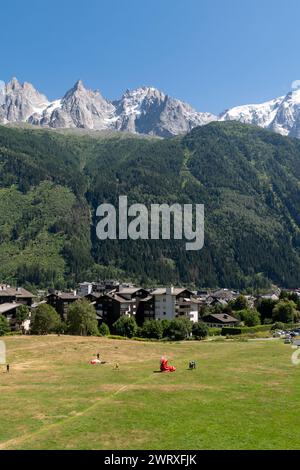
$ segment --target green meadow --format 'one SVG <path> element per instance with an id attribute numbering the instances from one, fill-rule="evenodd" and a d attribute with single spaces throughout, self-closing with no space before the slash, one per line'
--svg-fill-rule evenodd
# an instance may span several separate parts
<path id="1" fill-rule="evenodd" d="M 0 449 L 177 449 L 300 449 L 299 409 L 300 405 L 300 367 L 291 363 L 292 347 L 278 340 L 236 341 L 229 340 L 215 341 L 168 343 L 61 336 L 29 337 L 5 337 L 10 373 L 0 365 Z M 161 354 L 166 354 L 170 364 L 177 366 L 176 373 L 158 373 Z M 93 366 L 88 363 L 98 352 L 106 364 Z M 187 370 L 190 359 L 197 362 L 197 370 Z"/>

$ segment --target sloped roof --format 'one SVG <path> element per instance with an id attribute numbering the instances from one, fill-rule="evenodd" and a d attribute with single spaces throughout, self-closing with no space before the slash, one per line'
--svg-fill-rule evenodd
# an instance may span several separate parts
<path id="1" fill-rule="evenodd" d="M 14 303 L 3 303 L 5 304 L 0 304 L 0 314 L 3 314 L 15 309 L 20 306 L 20 304 Z"/>
<path id="2" fill-rule="evenodd" d="M 114 295 L 110 295 L 110 297 L 111 297 L 115 300 L 120 303 L 132 303 L 132 300 L 125 299 L 120 296 L 116 294 Z"/>
<path id="3" fill-rule="evenodd" d="M 140 299 L 140 302 L 146 302 L 153 299 L 153 297 L 154 296 L 150 295 L 144 298 Z"/>
<path id="4" fill-rule="evenodd" d="M 31 298 L 35 297 L 34 294 L 33 294 L 27 290 L 21 287 L 17 288 L 7 287 L 3 285 L 2 285 L 0 289 L 0 296 L 4 297 L 8 296 L 13 297 L 13 296 L 17 298 Z"/>
<path id="5" fill-rule="evenodd" d="M 74 293 L 68 292 L 61 292 L 57 293 L 53 293 L 49 294 L 48 295 L 47 297 L 51 297 L 52 295 L 56 296 L 61 299 L 64 300 L 80 300 L 81 298 L 82 297 L 72 294 Z"/>
<path id="6" fill-rule="evenodd" d="M 239 320 L 232 316 L 231 315 L 222 313 L 223 314 L 210 314 L 206 317 L 204 317 L 204 321 L 209 322 L 210 322 L 210 319 L 214 319 L 221 323 L 232 323 L 236 322 L 239 323 Z"/>
<path id="7" fill-rule="evenodd" d="M 166 293 L 167 288 L 156 288 L 152 293 L 152 295 L 165 295 Z M 173 288 L 173 290 L 172 295 L 176 296 L 181 294 L 183 292 L 187 291 L 191 292 L 187 289 L 185 288 Z"/>
<path id="8" fill-rule="evenodd" d="M 128 287 L 130 288 L 124 287 L 125 288 L 120 287 L 122 288 L 117 291 L 117 292 L 119 295 L 126 294 L 124 295 L 133 294 L 139 291 L 140 290 L 145 290 L 144 288 L 140 287 Z"/>
<path id="9" fill-rule="evenodd" d="M 126 303 L 131 304 L 134 302 L 131 300 L 125 299 L 121 297 L 115 293 L 107 293 L 102 295 L 97 299 L 98 301 L 102 299 L 100 298 L 108 298 L 116 301 L 123 304 Z"/>

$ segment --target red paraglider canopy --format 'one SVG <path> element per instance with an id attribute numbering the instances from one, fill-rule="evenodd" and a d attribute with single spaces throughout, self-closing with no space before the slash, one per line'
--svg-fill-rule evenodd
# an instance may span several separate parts
<path id="1" fill-rule="evenodd" d="M 176 367 L 169 365 L 168 364 L 168 360 L 164 357 L 162 357 L 160 361 L 160 371 L 163 372 L 174 372 L 176 371 Z"/>
<path id="2" fill-rule="evenodd" d="M 98 359 L 94 359 L 90 361 L 90 364 L 94 365 L 101 364 L 101 361 Z"/>

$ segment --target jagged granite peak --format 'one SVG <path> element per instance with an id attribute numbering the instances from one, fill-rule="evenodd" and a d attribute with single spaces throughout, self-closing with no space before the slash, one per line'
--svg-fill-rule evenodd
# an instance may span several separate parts
<path id="1" fill-rule="evenodd" d="M 19 89 L 21 88 L 21 84 L 20 83 L 16 77 L 14 77 L 7 83 L 6 88 L 7 86 L 7 90 L 14 90 Z"/>
<path id="2" fill-rule="evenodd" d="M 32 124 L 53 128 L 79 128 L 99 130 L 114 130 L 167 137 L 186 133 L 195 127 L 204 125 L 212 121 L 221 121 L 234 120 L 247 124 L 251 124 L 272 130 L 283 135 L 300 138 L 300 89 L 295 89 L 284 96 L 259 104 L 254 104 L 234 107 L 217 116 L 210 113 L 199 112 L 183 101 L 173 98 L 154 87 L 144 86 L 131 90 L 127 90 L 120 99 L 112 102 L 104 98 L 99 91 L 87 89 L 82 81 L 78 80 L 75 84 L 62 98 L 51 102 L 28 82 L 21 84 L 15 76 L 6 84 L 0 81 L 0 124 L 5 124 L 13 122 L 28 122 Z"/>
<path id="3" fill-rule="evenodd" d="M 99 130 L 107 129 L 111 127 L 111 122 L 114 118 L 115 107 L 108 101 L 103 98 L 99 91 L 94 91 L 86 89 L 82 81 L 78 80 L 75 84 L 64 96 L 62 100 L 58 100 L 47 107 L 44 111 L 40 120 L 36 121 L 36 117 L 30 120 L 31 123 L 56 128 L 81 128 Z"/>
<path id="4" fill-rule="evenodd" d="M 154 87 L 145 86 L 131 90 L 126 90 L 121 99 L 113 102 L 106 100 L 98 90 L 93 91 L 86 88 L 80 79 L 64 96 L 61 100 L 57 100 L 49 105 L 41 115 L 37 114 L 29 118 L 29 123 L 56 128 L 82 128 L 98 130 L 108 129 L 160 136 L 165 137 L 184 133 L 196 126 L 205 124 L 218 118 L 208 113 L 198 113 L 188 104 L 170 97 Z"/>
<path id="5" fill-rule="evenodd" d="M 196 126 L 205 124 L 217 118 L 210 113 L 198 113 L 189 105 L 179 100 L 170 97 L 154 87 L 148 87 L 144 86 L 133 90 L 127 90 L 119 101 L 114 102 L 118 118 L 116 122 L 116 128 L 119 130 L 160 136 L 165 137 L 180 134 L 187 132 Z"/>
<path id="6" fill-rule="evenodd" d="M 14 77 L 6 84 L 1 89 L 0 112 L 0 123 L 4 124 L 14 122 L 26 122 L 32 114 L 41 114 L 44 109 L 49 105 L 49 100 L 35 89 L 30 83 L 26 82 L 22 84 Z"/>

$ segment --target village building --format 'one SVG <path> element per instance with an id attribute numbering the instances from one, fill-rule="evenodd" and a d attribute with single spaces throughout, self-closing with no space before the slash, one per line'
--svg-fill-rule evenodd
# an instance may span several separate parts
<path id="1" fill-rule="evenodd" d="M 204 323 L 206 323 L 208 327 L 214 328 L 215 327 L 221 327 L 219 328 L 226 327 L 233 327 L 237 326 L 240 322 L 241 321 L 232 316 L 228 314 L 224 313 L 219 313 L 221 314 L 210 314 L 204 317 L 203 319 Z"/>
<path id="2" fill-rule="evenodd" d="M 76 293 L 76 291 L 68 293 L 69 292 L 53 292 L 47 295 L 47 303 L 55 309 L 59 314 L 63 320 L 67 320 L 67 314 L 69 305 L 81 299 Z"/>
<path id="3" fill-rule="evenodd" d="M 98 320 L 106 323 L 110 326 L 122 316 L 124 315 L 131 316 L 137 319 L 142 318 L 145 311 L 148 316 L 149 304 L 144 300 L 149 297 L 149 293 L 147 290 L 140 287 L 136 287 L 118 286 L 118 288 L 111 292 L 100 296 L 92 292 L 88 297 L 92 300 L 96 310 Z"/>
<path id="4" fill-rule="evenodd" d="M 0 284 L 0 304 L 15 302 L 17 302 L 24 305 L 31 306 L 33 302 L 34 297 L 36 297 L 32 293 L 25 289 L 21 287 L 16 287 L 16 288 L 9 286 L 11 285 L 4 284 Z"/>
<path id="5" fill-rule="evenodd" d="M 21 305 L 14 302 L 11 303 L 4 303 L 0 304 L 0 315 L 4 316 L 8 322 L 11 329 L 15 330 L 17 326 L 16 315 L 17 317 L 17 308 Z"/>
<path id="6" fill-rule="evenodd" d="M 155 319 L 160 320 L 166 319 L 169 320 L 184 316 L 194 322 L 198 322 L 199 310 L 200 301 L 194 297 L 194 293 L 188 289 L 182 288 L 174 288 L 172 285 L 171 287 L 155 289 L 152 293 L 154 300 Z"/>
<path id="7" fill-rule="evenodd" d="M 228 303 L 234 300 L 238 297 L 239 293 L 240 292 L 233 291 L 229 289 L 219 289 L 208 294 L 204 300 L 205 304 L 209 306 L 218 306 L 225 307 L 229 304 Z"/>
<path id="8" fill-rule="evenodd" d="M 123 315 L 129 316 L 133 316 L 135 314 L 134 303 L 132 300 L 127 300 L 115 293 L 101 295 L 98 299 L 96 299 L 93 303 L 95 307 L 98 321 L 100 323 L 104 322 L 110 327 Z"/>
<path id="9" fill-rule="evenodd" d="M 155 320 L 155 309 L 154 296 L 150 294 L 147 297 L 140 299 L 139 304 L 137 308 L 136 315 L 136 321 L 139 326 L 142 326 L 145 321 Z"/>
<path id="10" fill-rule="evenodd" d="M 80 297 L 85 297 L 92 293 L 93 289 L 93 284 L 88 282 L 84 282 L 79 284 L 79 288 L 77 292 L 77 295 Z"/>
<path id="11" fill-rule="evenodd" d="M 108 292 L 114 291 L 119 287 L 120 283 L 119 281 L 115 280 L 103 280 L 105 281 L 97 282 L 93 282 L 92 285 L 92 292 L 95 293 L 95 292 L 103 294 L 110 293 Z"/>

